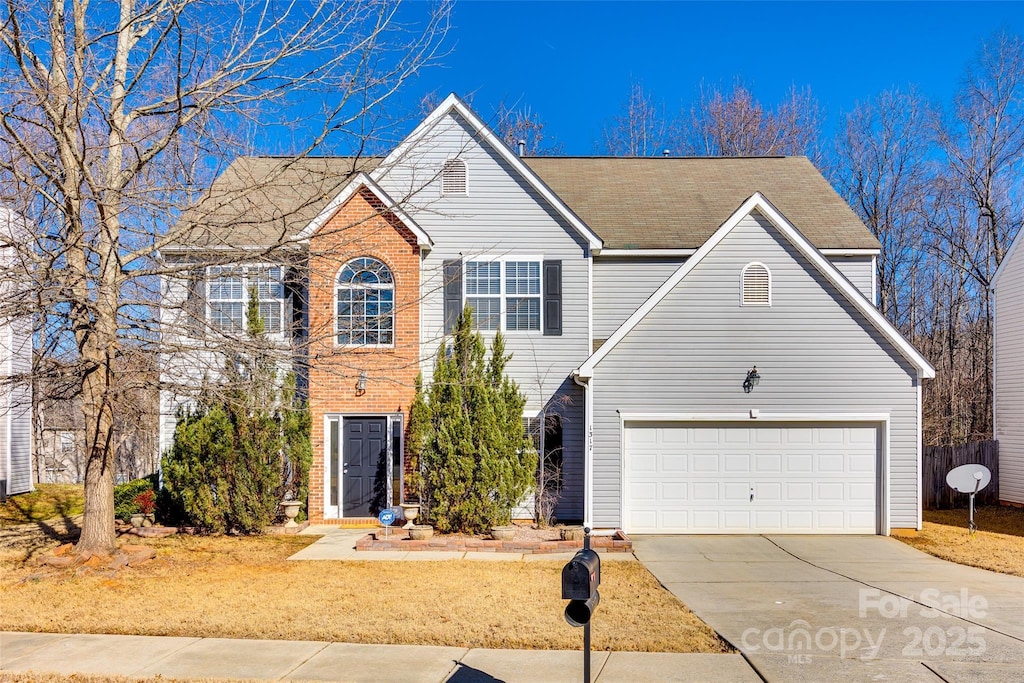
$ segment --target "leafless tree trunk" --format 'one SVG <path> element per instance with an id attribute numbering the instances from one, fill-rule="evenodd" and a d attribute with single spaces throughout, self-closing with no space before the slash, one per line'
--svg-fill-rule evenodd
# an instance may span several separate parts
<path id="1" fill-rule="evenodd" d="M 397 4 L 382 0 L 281 3 L 270 0 L 219 2 L 200 0 L 128 0 L 93 2 L 86 0 L 6 0 L 0 12 L 0 163 L 3 199 L 35 225 L 35 239 L 21 249 L 32 258 L 38 314 L 51 346 L 43 351 L 61 356 L 80 385 L 87 430 L 84 521 L 78 551 L 105 552 L 113 548 L 114 395 L 122 346 L 159 352 L 155 307 L 159 298 L 157 278 L 182 268 L 154 260 L 155 251 L 182 238 L 178 215 L 209 182 L 225 158 L 245 150 L 244 128 L 270 126 L 300 119 L 308 126 L 295 156 L 334 144 L 362 150 L 374 135 L 364 122 L 409 76 L 434 59 L 446 26 L 447 5 L 432 6 L 416 33 L 396 21 Z M 240 257 L 221 254 L 221 262 Z"/>

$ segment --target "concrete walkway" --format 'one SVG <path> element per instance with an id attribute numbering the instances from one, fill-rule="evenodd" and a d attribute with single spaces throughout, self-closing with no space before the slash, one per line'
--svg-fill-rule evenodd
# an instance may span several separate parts
<path id="1" fill-rule="evenodd" d="M 576 683 L 582 679 L 583 651 L 539 651 L 472 649 L 448 647 L 380 645 L 302 641 L 242 640 L 137 636 L 40 634 L 1 632 L 0 637 L 0 671 L 71 673 L 134 676 L 161 676 L 171 678 L 241 678 L 293 681 L 331 681 L 389 683 L 537 683 Z M 708 683 L 756 683 L 760 680 L 738 655 L 608 652 L 595 652 L 591 657 L 593 680 L 599 683 L 654 681 L 700 681 Z"/>
<path id="2" fill-rule="evenodd" d="M 347 529 L 329 525 L 311 525 L 302 531 L 301 535 L 317 535 L 321 538 L 287 559 L 292 560 L 346 560 L 369 561 L 434 561 L 455 560 L 478 561 L 569 561 L 576 552 L 533 554 L 529 553 L 426 551 L 355 551 L 355 542 L 375 529 Z M 600 552 L 602 561 L 637 561 L 631 552 Z"/>
<path id="3" fill-rule="evenodd" d="M 1024 679 L 1024 579 L 950 563 L 921 552 L 894 539 L 877 536 L 633 536 L 635 554 L 669 590 L 743 654 L 766 681 L 898 681 L 929 683 L 1022 683 Z"/>

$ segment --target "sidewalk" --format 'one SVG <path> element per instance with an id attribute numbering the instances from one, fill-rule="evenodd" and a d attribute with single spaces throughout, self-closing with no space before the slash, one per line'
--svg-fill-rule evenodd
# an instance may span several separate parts
<path id="1" fill-rule="evenodd" d="M 20 671 L 184 678 L 245 678 L 271 680 L 421 683 L 496 683 L 577 682 L 582 680 L 583 651 L 494 650 L 428 646 L 372 645 L 345 643 L 139 636 L 47 634 L 0 632 L 0 671 Z M 756 683 L 761 680 L 739 655 L 611 652 L 595 652 L 592 656 L 592 676 L 595 683 L 650 681 L 702 681 L 708 683 Z"/>

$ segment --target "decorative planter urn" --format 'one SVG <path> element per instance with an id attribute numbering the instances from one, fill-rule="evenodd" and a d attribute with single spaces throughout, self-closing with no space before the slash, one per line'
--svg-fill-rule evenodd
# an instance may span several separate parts
<path id="1" fill-rule="evenodd" d="M 408 522 L 402 527 L 405 529 L 410 530 L 415 526 L 414 521 L 417 519 L 419 511 L 419 503 L 404 503 L 399 505 L 401 506 L 403 512 L 403 516 Z"/>
<path id="2" fill-rule="evenodd" d="M 433 534 L 433 528 L 429 525 L 413 525 L 409 530 L 409 535 L 411 540 L 427 540 L 431 538 Z"/>
<path id="3" fill-rule="evenodd" d="M 294 521 L 298 514 L 301 502 L 297 500 L 285 500 L 280 504 L 283 510 L 287 521 L 284 526 L 287 528 L 293 528 L 299 525 Z"/>
<path id="4" fill-rule="evenodd" d="M 133 513 L 131 516 L 131 523 L 134 528 L 141 528 L 145 521 L 145 515 L 142 513 Z"/>
<path id="5" fill-rule="evenodd" d="M 490 532 L 493 539 L 500 541 L 506 541 L 513 540 L 516 532 L 515 526 L 511 525 L 504 525 L 502 526 L 496 526 L 491 528 Z"/>

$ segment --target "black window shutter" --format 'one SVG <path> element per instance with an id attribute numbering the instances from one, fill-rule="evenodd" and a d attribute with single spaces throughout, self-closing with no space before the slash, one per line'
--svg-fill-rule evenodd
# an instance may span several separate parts
<path id="1" fill-rule="evenodd" d="M 548 336 L 562 336 L 562 303 L 561 260 L 543 262 L 543 296 L 544 326 L 543 335 Z"/>
<path id="2" fill-rule="evenodd" d="M 444 260 L 443 266 L 444 288 L 444 333 L 448 334 L 453 331 L 456 321 L 462 309 L 462 259 Z"/>
<path id="3" fill-rule="evenodd" d="M 187 317 L 186 321 L 189 326 L 197 329 L 201 328 L 206 314 L 206 291 L 205 270 L 200 268 L 188 271 L 186 302 L 184 306 Z"/>

